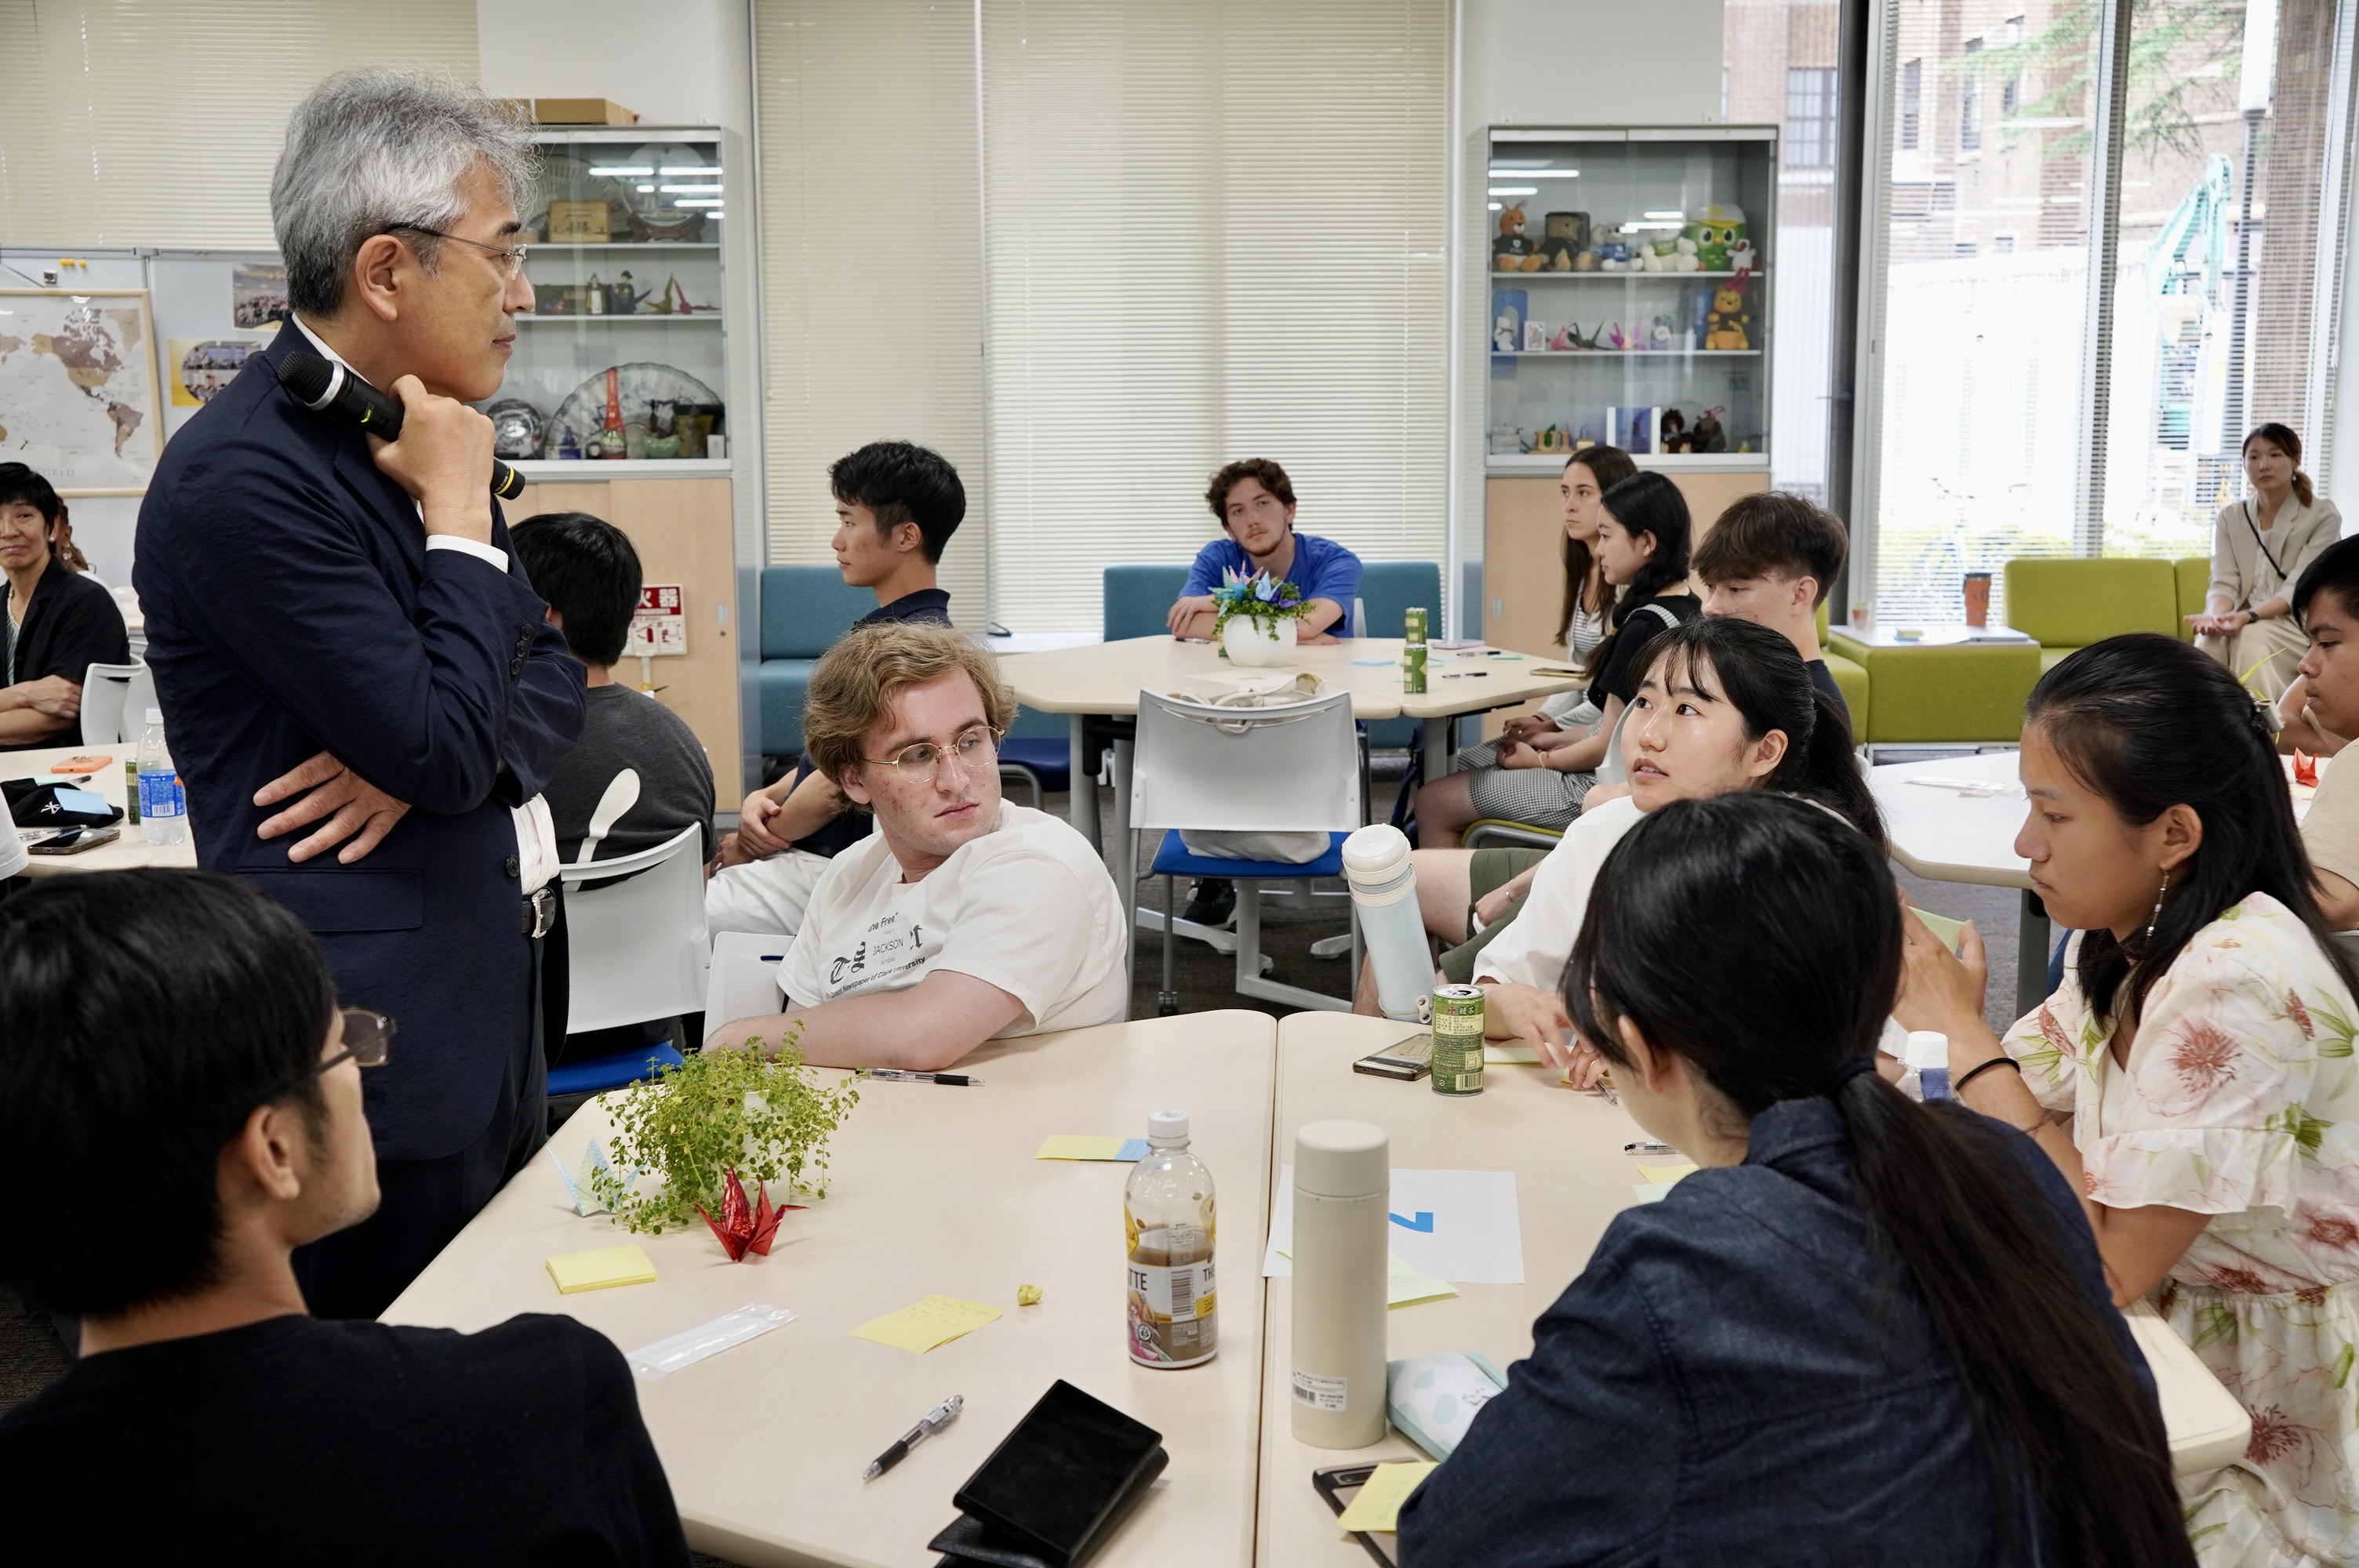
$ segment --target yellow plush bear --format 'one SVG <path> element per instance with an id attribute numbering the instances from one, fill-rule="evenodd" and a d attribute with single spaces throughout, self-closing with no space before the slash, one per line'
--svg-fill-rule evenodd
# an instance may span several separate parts
<path id="1" fill-rule="evenodd" d="M 1749 314 L 1743 313 L 1744 300 L 1741 290 L 1732 286 L 1723 286 L 1716 290 L 1703 346 L 1707 350 L 1747 350 L 1750 346 L 1745 328 L 1750 320 Z"/>

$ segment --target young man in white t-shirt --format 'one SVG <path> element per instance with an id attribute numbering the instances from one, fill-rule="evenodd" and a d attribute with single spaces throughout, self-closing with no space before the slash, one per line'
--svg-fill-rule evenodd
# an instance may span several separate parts
<path id="1" fill-rule="evenodd" d="M 814 671 L 804 717 L 805 745 L 820 769 L 855 805 L 874 812 L 879 830 L 837 854 L 819 881 L 778 976 L 788 1005 L 783 1014 L 734 1021 L 714 1031 L 707 1044 L 738 1047 L 754 1036 L 771 1053 L 793 1032 L 806 1060 L 821 1065 L 935 1070 L 949 1067 L 987 1039 L 1108 1023 L 1126 1015 L 1125 936 L 1117 889 L 1093 848 L 1063 820 L 1002 800 L 995 748 L 1016 707 L 984 652 L 948 627 L 887 623 L 857 627 L 830 650 Z"/>

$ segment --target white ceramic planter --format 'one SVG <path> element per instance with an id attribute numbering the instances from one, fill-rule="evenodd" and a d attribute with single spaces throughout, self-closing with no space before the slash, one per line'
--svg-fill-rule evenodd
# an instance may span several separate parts
<path id="1" fill-rule="evenodd" d="M 1224 625 L 1222 635 L 1223 647 L 1232 664 L 1245 667 L 1277 667 L 1287 663 L 1297 648 L 1297 622 L 1291 617 L 1275 622 L 1273 631 L 1266 631 L 1247 615 L 1240 614 L 1233 616 Z"/>

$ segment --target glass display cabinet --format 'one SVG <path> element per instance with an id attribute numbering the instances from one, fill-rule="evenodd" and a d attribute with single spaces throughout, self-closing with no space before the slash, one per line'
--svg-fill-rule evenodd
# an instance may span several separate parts
<path id="1" fill-rule="evenodd" d="M 626 127 L 544 128 L 538 135 L 542 164 L 539 186 L 522 211 L 536 308 L 518 318 L 517 343 L 502 392 L 481 406 L 495 421 L 499 454 L 535 477 L 559 477 L 626 462 L 640 476 L 732 471 L 727 331 L 726 189 L 735 184 L 720 134 L 710 128 Z"/>
<path id="2" fill-rule="evenodd" d="M 1495 127 L 1489 132 L 1486 337 L 1490 340 L 1484 466 L 1491 474 L 1553 473 L 1579 444 L 1622 446 L 1648 469 L 1767 472 L 1773 335 L 1767 277 L 1774 252 L 1777 132 L 1774 127 L 1557 128 Z"/>

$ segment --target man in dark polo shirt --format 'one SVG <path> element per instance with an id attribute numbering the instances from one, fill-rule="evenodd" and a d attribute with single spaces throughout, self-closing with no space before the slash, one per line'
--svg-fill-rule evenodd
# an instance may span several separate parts
<path id="1" fill-rule="evenodd" d="M 950 625 L 949 594 L 936 584 L 939 561 L 966 511 L 963 486 L 953 466 L 938 453 L 909 442 L 871 442 L 835 462 L 828 470 L 840 524 L 831 544 L 845 583 L 872 589 L 879 604 L 856 625 L 892 622 Z M 805 754 L 792 772 L 744 800 L 739 830 L 725 839 L 707 891 L 707 925 L 712 932 L 738 931 L 792 936 L 799 927 L 811 891 L 832 857 L 873 831 L 873 818 L 851 809 L 839 790 Z"/>

